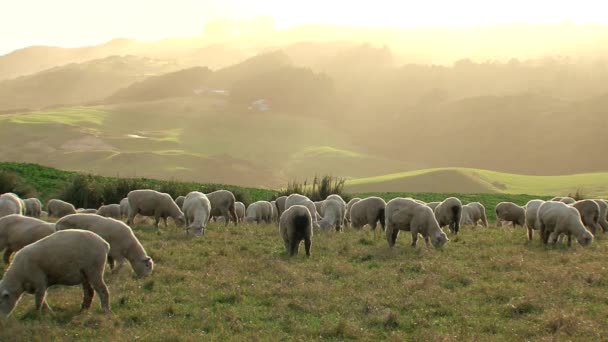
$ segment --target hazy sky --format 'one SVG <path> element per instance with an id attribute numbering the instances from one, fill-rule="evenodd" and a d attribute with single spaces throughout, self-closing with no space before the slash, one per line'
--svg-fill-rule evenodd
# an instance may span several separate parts
<path id="1" fill-rule="evenodd" d="M 215 18 L 243 18 L 262 15 L 273 16 L 279 28 L 306 23 L 338 24 L 343 25 L 408 27 L 416 26 L 473 26 L 509 23 L 541 23 L 569 21 L 582 24 L 591 23 L 608 24 L 608 0 L 581 0 L 573 1 L 551 0 L 420 0 L 416 1 L 396 0 L 351 1 L 341 0 L 310 0 L 304 1 L 270 0 L 107 0 L 100 1 L 78 0 L 1 0 L 0 13 L 0 55 L 18 48 L 34 45 L 78 46 L 95 44 L 119 37 L 153 40 L 167 37 L 198 36 L 203 33 L 205 22 Z"/>

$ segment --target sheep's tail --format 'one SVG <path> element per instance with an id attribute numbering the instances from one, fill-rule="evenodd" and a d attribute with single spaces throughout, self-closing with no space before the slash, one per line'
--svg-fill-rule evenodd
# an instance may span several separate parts
<path id="1" fill-rule="evenodd" d="M 381 208 L 378 213 L 376 220 L 376 222 L 379 220 L 382 227 L 383 231 L 385 231 L 385 208 Z"/>

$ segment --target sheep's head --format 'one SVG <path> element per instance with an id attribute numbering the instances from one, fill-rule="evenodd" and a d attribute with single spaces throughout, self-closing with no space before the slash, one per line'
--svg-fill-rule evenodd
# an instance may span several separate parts
<path id="1" fill-rule="evenodd" d="M 175 218 L 176 225 L 179 227 L 183 227 L 185 224 L 185 218 L 183 214 L 181 214 Z"/>
<path id="2" fill-rule="evenodd" d="M 445 233 L 440 229 L 439 229 L 437 233 L 432 237 L 431 241 L 434 247 L 441 247 L 446 244 L 449 240 L 449 239 Z"/>
<path id="3" fill-rule="evenodd" d="M 205 227 L 201 225 L 194 225 L 194 223 L 188 227 L 187 231 L 192 233 L 195 237 L 199 237 L 202 235 L 204 235 L 205 229 Z"/>
<path id="4" fill-rule="evenodd" d="M 4 282 L 5 281 L 0 281 L 0 313 L 8 317 L 11 313 L 19 300 L 21 296 L 23 291 L 8 288 Z"/>
<path id="5" fill-rule="evenodd" d="M 590 245 L 592 243 L 593 239 L 594 238 L 592 233 L 585 229 L 581 235 L 579 235 L 577 239 L 580 245 L 585 246 L 585 247 Z"/>
<path id="6" fill-rule="evenodd" d="M 140 277 L 145 277 L 152 273 L 154 267 L 154 263 L 151 257 L 147 256 L 144 257 L 144 258 L 132 264 L 134 270 L 136 274 Z"/>

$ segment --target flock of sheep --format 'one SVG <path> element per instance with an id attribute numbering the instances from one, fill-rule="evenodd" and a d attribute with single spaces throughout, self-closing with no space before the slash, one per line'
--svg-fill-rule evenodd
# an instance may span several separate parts
<path id="1" fill-rule="evenodd" d="M 161 218 L 167 226 L 167 218 L 171 217 L 177 226 L 185 226 L 186 232 L 201 236 L 210 220 L 239 223 L 278 223 L 280 237 L 289 256 L 297 255 L 300 244 L 304 241 L 306 256 L 311 256 L 313 231 L 342 230 L 346 224 L 358 230 L 368 224 L 374 232 L 379 222 L 386 235 L 388 246 L 393 247 L 400 231 L 409 231 L 412 236 L 411 246 L 416 246 L 418 237 L 422 236 L 427 243 L 439 248 L 450 241 L 442 228 L 448 227 L 452 234 L 458 234 L 461 225 L 488 225 L 485 208 L 479 201 L 463 205 L 459 199 L 451 197 L 441 202 L 426 203 L 412 198 L 395 198 L 387 202 L 378 197 L 354 198 L 347 203 L 338 195 L 330 195 L 324 201 L 314 202 L 300 194 L 282 196 L 271 202 L 259 201 L 251 204 L 246 208 L 230 191 L 220 190 L 206 194 L 195 191 L 174 200 L 169 194 L 146 189 L 132 191 L 118 204 L 103 205 L 98 209 L 76 209 L 72 204 L 56 199 L 47 202 L 46 212 L 42 211 L 42 204 L 37 198 L 23 199 L 9 192 L 0 196 L 0 251 L 4 250 L 4 262 L 9 265 L 0 283 L 0 312 L 9 316 L 24 292 L 34 294 L 36 309 L 40 311 L 49 309 L 45 300 L 46 288 L 55 285 L 82 285 L 84 293 L 82 310 L 89 309 L 96 291 L 105 312 L 110 312 L 109 292 L 104 281 L 104 270 L 107 263 L 114 273 L 127 261 L 138 276 L 143 277 L 152 274 L 154 263 L 131 229 L 137 215 L 153 217 L 157 228 Z M 509 224 L 528 227 L 528 239 L 532 240 L 534 230 L 538 230 L 541 242 L 554 244 L 565 236 L 569 246 L 573 235 L 582 246 L 590 245 L 597 230 L 608 231 L 607 213 L 608 202 L 604 200 L 587 200 L 577 201 L 568 197 L 557 197 L 549 201 L 532 200 L 522 207 L 510 202 L 500 202 L 495 209 L 498 226 Z M 50 223 L 40 218 L 55 218 L 56 222 Z"/>

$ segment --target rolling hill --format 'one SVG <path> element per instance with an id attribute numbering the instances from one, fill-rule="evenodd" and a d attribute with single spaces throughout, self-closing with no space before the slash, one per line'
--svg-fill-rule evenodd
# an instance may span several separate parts
<path id="1" fill-rule="evenodd" d="M 551 196 L 574 194 L 579 191 L 586 196 L 608 197 L 608 172 L 552 176 L 538 176 L 511 174 L 487 170 L 466 168 L 437 168 L 390 174 L 381 176 L 347 180 L 346 189 L 350 192 L 360 193 L 373 192 L 440 192 L 463 193 L 493 193 L 516 194 L 531 194 Z"/>

